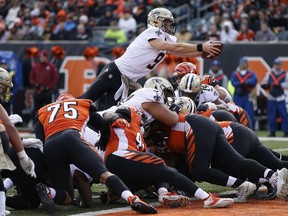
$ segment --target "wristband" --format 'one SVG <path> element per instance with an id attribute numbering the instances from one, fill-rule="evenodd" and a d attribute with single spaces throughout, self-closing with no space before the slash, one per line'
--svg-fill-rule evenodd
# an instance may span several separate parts
<path id="1" fill-rule="evenodd" d="M 203 50 L 203 44 L 197 44 L 197 50 L 198 52 L 202 52 Z"/>
<path id="2" fill-rule="evenodd" d="M 21 150 L 23 151 L 17 152 L 17 154 L 19 159 L 21 159 L 27 157 L 28 157 L 25 151 L 26 150 Z"/>

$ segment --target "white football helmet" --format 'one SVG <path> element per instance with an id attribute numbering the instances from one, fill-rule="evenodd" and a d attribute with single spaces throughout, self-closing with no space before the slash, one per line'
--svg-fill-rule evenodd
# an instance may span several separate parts
<path id="1" fill-rule="evenodd" d="M 201 86 L 202 86 L 200 77 L 199 76 L 195 74 L 190 73 L 181 78 L 179 86 L 179 90 L 182 92 L 187 93 L 199 93 L 201 90 Z"/>
<path id="2" fill-rule="evenodd" d="M 157 27 L 164 31 L 165 32 L 171 35 L 174 35 L 176 31 L 175 22 L 173 15 L 168 9 L 160 7 L 159 7 L 150 11 L 148 15 L 147 22 L 147 26 L 150 27 Z"/>
<path id="3" fill-rule="evenodd" d="M 0 91 L 1 89 L 0 96 L 0 100 L 6 101 L 6 102 L 10 100 L 11 96 L 12 96 L 11 89 L 13 86 L 12 79 L 10 75 L 5 69 L 1 68 L 0 69 Z"/>
<path id="4" fill-rule="evenodd" d="M 168 97 L 174 97 L 174 90 L 172 84 L 166 79 L 162 77 L 150 77 L 144 84 L 144 88 L 151 88 L 156 89 L 164 96 L 165 102 L 168 100 Z"/>
<path id="5" fill-rule="evenodd" d="M 194 101 L 188 97 L 183 96 L 178 98 L 177 98 L 174 103 L 180 107 L 181 109 L 181 111 L 180 112 L 184 114 L 188 114 L 193 113 L 196 111 L 196 105 Z"/>

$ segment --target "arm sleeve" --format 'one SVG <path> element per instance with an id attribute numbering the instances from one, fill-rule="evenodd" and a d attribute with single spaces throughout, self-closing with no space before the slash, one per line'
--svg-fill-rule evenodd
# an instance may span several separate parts
<path id="1" fill-rule="evenodd" d="M 107 143 L 110 135 L 110 128 L 108 123 L 103 119 L 101 115 L 94 111 L 94 109 L 90 110 L 90 118 L 88 123 L 89 127 L 90 127 L 94 130 L 99 130 L 101 135 L 100 138 L 99 143 L 100 141 L 101 145 L 102 145 L 106 146 Z"/>
<path id="2" fill-rule="evenodd" d="M 2 145 L 4 152 L 7 153 L 8 149 L 10 144 L 8 135 L 6 131 L 1 131 L 0 134 Z"/>
<path id="3" fill-rule="evenodd" d="M 43 144 L 45 141 L 45 135 L 43 126 L 37 118 L 37 120 L 35 126 L 35 132 L 34 130 L 36 138 L 41 140 Z"/>

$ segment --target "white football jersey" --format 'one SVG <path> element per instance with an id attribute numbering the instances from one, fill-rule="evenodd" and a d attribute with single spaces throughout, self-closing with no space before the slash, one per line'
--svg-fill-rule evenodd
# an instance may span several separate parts
<path id="1" fill-rule="evenodd" d="M 167 53 L 166 51 L 158 50 L 154 48 L 149 44 L 149 40 L 156 39 L 160 38 L 168 42 L 175 43 L 177 41 L 176 37 L 168 34 L 160 29 L 156 27 L 149 27 L 138 36 L 136 38 L 127 48 L 125 52 L 122 56 L 115 60 L 115 63 L 122 74 L 126 75 L 134 81 L 136 81 L 141 78 L 146 76 L 148 74 L 160 64 L 165 58 Z"/>
<path id="2" fill-rule="evenodd" d="M 151 114 L 146 111 L 142 108 L 142 103 L 147 102 L 154 102 L 164 104 L 164 98 L 162 94 L 158 90 L 150 88 L 142 88 L 137 90 L 128 96 L 128 98 L 122 103 L 121 104 L 129 106 L 129 105 L 132 106 L 137 107 L 142 110 L 143 114 L 145 114 L 146 119 L 144 119 L 144 125 L 146 125 L 152 122 L 154 119 Z"/>
<path id="3" fill-rule="evenodd" d="M 219 94 L 216 89 L 212 86 L 203 84 L 202 87 L 202 89 L 199 93 L 197 97 L 198 97 L 198 103 L 197 107 L 199 107 L 202 103 L 209 102 L 214 102 L 219 98 Z"/>

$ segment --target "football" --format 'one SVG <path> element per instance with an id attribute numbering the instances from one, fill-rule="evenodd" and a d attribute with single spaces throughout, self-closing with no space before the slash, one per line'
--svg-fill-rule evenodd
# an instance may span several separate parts
<path id="1" fill-rule="evenodd" d="M 213 56 L 209 56 L 209 54 L 203 51 L 201 56 L 203 57 L 201 58 L 208 59 L 212 59 L 220 55 L 222 51 L 224 45 L 222 45 L 224 44 L 218 41 L 211 41 L 211 43 L 218 43 L 219 45 L 220 46 L 216 46 L 220 49 L 220 52 L 217 54 Z"/>

